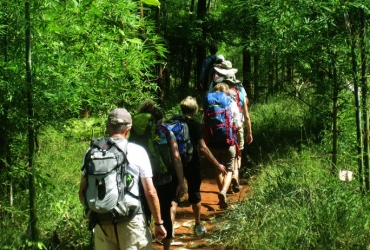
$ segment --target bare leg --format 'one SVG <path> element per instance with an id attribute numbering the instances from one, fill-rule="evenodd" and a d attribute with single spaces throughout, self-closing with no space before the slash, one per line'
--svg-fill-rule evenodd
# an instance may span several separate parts
<path id="1" fill-rule="evenodd" d="M 171 213 L 172 226 L 173 226 L 175 221 L 177 208 L 178 204 L 174 201 L 172 201 L 171 204 L 170 215 Z M 173 238 L 175 234 L 174 229 L 173 227 Z"/>
<path id="2" fill-rule="evenodd" d="M 228 171 L 226 176 L 224 176 L 222 190 L 220 191 L 225 191 L 225 193 L 228 189 L 231 183 L 232 175 L 232 171 Z"/>
<path id="3" fill-rule="evenodd" d="M 198 204 L 192 204 L 192 208 L 195 220 L 195 224 L 200 223 L 201 209 L 201 202 L 196 203 Z"/>

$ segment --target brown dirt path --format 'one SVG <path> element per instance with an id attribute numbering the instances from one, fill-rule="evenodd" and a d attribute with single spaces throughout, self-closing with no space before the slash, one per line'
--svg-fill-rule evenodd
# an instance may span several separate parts
<path id="1" fill-rule="evenodd" d="M 215 229 L 215 224 L 222 222 L 222 217 L 225 211 L 220 209 L 218 203 L 218 190 L 215 178 L 215 168 L 204 161 L 203 168 L 203 179 L 201 187 L 202 206 L 201 211 L 201 218 L 202 224 L 207 228 L 207 233 L 203 236 L 195 236 L 193 232 L 194 221 L 191 207 L 187 200 L 187 196 L 183 197 L 178 207 L 177 212 L 175 226 L 175 236 L 174 241 L 183 243 L 180 245 L 172 245 L 170 249 L 184 250 L 188 249 L 217 250 L 224 250 L 223 246 L 219 244 L 212 244 L 209 240 Z M 244 197 L 249 191 L 246 180 L 241 179 L 239 183 L 243 186 L 239 193 L 227 194 L 228 202 L 230 207 L 236 206 Z M 162 250 L 163 246 L 157 242 L 153 242 L 153 249 L 158 250 Z"/>

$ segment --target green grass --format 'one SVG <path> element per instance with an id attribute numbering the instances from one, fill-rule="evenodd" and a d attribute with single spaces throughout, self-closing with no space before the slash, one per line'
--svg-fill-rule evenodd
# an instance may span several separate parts
<path id="1" fill-rule="evenodd" d="M 370 242 L 370 231 L 367 213 L 370 208 L 370 203 L 358 190 L 358 184 L 356 180 L 351 182 L 341 182 L 337 176 L 330 175 L 329 170 L 318 161 L 313 160 L 307 155 L 296 155 L 284 160 L 279 160 L 272 164 L 268 165 L 265 169 L 251 185 L 251 195 L 226 217 L 230 226 L 225 230 L 221 230 L 218 237 L 231 249 L 366 249 Z"/>
<path id="2" fill-rule="evenodd" d="M 314 139 L 317 135 L 306 132 L 316 124 L 307 124 L 307 110 L 294 100 L 276 98 L 276 103 L 255 105 L 251 110 L 251 114 L 253 125 L 254 143 L 248 149 L 249 155 L 256 165 L 248 167 L 258 168 L 256 177 L 249 180 L 251 193 L 236 209 L 226 215 L 226 224 L 222 224 L 214 236 L 214 240 L 224 243 L 228 249 L 254 249 L 258 250 L 303 249 L 370 249 L 370 228 L 367 214 L 370 208 L 370 203 L 365 195 L 360 192 L 355 159 L 353 155 L 349 157 L 349 152 L 356 152 L 352 146 L 340 142 L 340 157 L 345 158 L 338 161 L 336 172 L 340 169 L 354 170 L 355 178 L 352 182 L 344 182 L 340 181 L 337 174 L 331 174 L 330 153 L 331 133 L 324 133 L 319 141 Z M 349 124 L 341 123 L 348 126 L 340 138 L 350 138 L 350 129 Z"/>

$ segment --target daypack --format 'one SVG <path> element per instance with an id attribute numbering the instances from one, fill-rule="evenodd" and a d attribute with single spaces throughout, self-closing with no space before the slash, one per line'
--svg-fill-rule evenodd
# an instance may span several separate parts
<path id="1" fill-rule="evenodd" d="M 139 196 L 139 189 L 137 183 L 135 186 L 135 177 L 126 170 L 129 165 L 126 157 L 127 151 L 127 140 L 121 140 L 117 142 L 112 138 L 108 137 L 94 141 L 85 156 L 84 166 L 82 167 L 85 172 L 86 182 L 86 187 L 84 191 L 84 199 L 85 215 L 90 221 L 90 229 L 92 230 L 96 224 L 101 225 L 101 224 L 112 223 L 115 225 L 115 232 L 117 223 L 121 221 L 127 221 L 134 217 L 141 209 L 141 204 Z M 118 241 L 118 236 L 116 231 L 116 236 Z"/>
<path id="2" fill-rule="evenodd" d="M 186 120 L 188 118 L 181 116 L 177 115 L 168 120 L 164 122 L 164 124 L 167 128 L 173 132 L 177 140 L 178 148 L 181 157 L 182 163 L 182 164 L 185 168 L 191 160 L 193 155 L 193 146 L 191 140 L 188 126 Z"/>
<path id="3" fill-rule="evenodd" d="M 132 116 L 132 127 L 130 131 L 129 141 L 135 143 L 144 147 L 148 154 L 151 163 L 153 174 L 153 182 L 155 186 L 163 185 L 172 181 L 172 176 L 173 170 L 171 154 L 169 146 L 167 139 L 169 136 L 170 131 L 163 125 L 157 125 L 155 119 L 151 114 L 147 113 L 140 113 Z"/>
<path id="4" fill-rule="evenodd" d="M 223 92 L 213 92 L 211 93 L 207 93 L 204 104 L 204 117 L 205 139 L 206 145 L 210 144 L 225 143 L 231 146 L 237 143 L 236 129 L 233 124 L 233 120 L 231 108 L 231 102 L 229 97 Z"/>

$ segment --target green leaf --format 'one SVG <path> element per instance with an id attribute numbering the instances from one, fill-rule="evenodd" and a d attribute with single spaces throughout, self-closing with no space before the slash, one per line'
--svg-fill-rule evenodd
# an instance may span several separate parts
<path id="1" fill-rule="evenodd" d="M 149 5 L 158 6 L 159 7 L 160 6 L 160 2 L 157 0 L 142 0 L 142 2 Z"/>
<path id="2" fill-rule="evenodd" d="M 128 41 L 132 43 L 141 45 L 143 43 L 141 39 L 137 38 L 132 38 L 134 39 L 127 39 Z"/>

